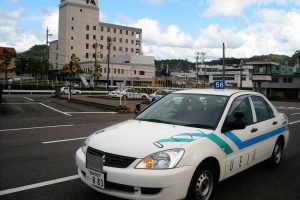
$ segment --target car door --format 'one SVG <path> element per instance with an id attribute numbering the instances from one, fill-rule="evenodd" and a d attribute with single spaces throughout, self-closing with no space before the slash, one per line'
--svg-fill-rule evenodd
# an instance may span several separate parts
<path id="1" fill-rule="evenodd" d="M 251 166 L 256 158 L 256 149 L 253 145 L 249 145 L 249 141 L 251 141 L 257 135 L 253 134 L 254 129 L 253 124 L 254 126 L 254 120 L 253 109 L 248 95 L 244 95 L 246 96 L 241 96 L 235 99 L 232 104 L 225 121 L 223 126 L 222 131 L 225 136 L 226 143 L 231 147 L 233 151 L 227 154 L 226 157 L 225 172 L 225 176 L 230 176 L 250 166 Z M 244 113 L 242 120 L 245 124 L 245 128 L 240 130 L 231 130 L 228 124 L 232 123 L 235 119 L 234 115 L 236 111 Z"/>
<path id="2" fill-rule="evenodd" d="M 260 161 L 268 158 L 271 156 L 277 137 L 276 137 L 280 132 L 282 124 L 279 116 L 275 116 L 274 112 L 268 103 L 263 97 L 255 95 L 254 95 L 252 96 L 251 97 L 251 101 L 253 105 L 254 109 L 255 119 L 254 124 L 254 128 L 257 130 L 252 134 L 255 136 L 255 140 L 252 142 L 256 144 L 257 152 L 257 161 Z"/>

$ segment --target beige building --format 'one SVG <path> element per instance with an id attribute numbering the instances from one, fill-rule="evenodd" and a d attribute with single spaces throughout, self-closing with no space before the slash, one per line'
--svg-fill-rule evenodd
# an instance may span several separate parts
<path id="1" fill-rule="evenodd" d="M 68 63 L 72 54 L 76 54 L 81 60 L 81 62 L 86 62 L 95 60 L 95 58 L 100 61 L 107 59 L 108 51 L 108 39 L 111 38 L 110 53 L 111 57 L 130 55 L 142 55 L 142 29 L 99 22 L 99 7 L 98 0 L 61 0 L 59 8 L 59 27 L 58 40 L 54 41 L 50 43 L 49 60 L 53 67 L 53 69 L 61 69 L 64 65 Z"/>

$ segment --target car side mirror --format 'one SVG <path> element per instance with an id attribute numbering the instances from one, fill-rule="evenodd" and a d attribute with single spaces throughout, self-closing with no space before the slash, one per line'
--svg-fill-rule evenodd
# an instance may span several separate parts
<path id="1" fill-rule="evenodd" d="M 136 107 L 135 112 L 136 116 L 141 110 L 141 104 L 137 104 Z"/>

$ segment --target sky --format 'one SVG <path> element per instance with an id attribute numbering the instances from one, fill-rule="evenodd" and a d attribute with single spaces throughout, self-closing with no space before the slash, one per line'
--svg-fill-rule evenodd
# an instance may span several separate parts
<path id="1" fill-rule="evenodd" d="M 204 52 L 207 60 L 222 58 L 222 44 L 225 43 L 226 51 L 226 57 L 247 58 L 255 55 L 278 54 L 292 56 L 296 50 L 300 50 L 300 0 L 99 0 L 100 14 L 99 21 L 104 22 L 136 27 L 143 29 L 143 54 L 153 56 L 157 59 L 186 59 L 194 61 L 196 52 Z M 0 46 L 14 47 L 18 53 L 27 50 L 33 45 L 46 43 L 46 29 L 48 26 L 52 35 L 49 41 L 57 39 L 58 31 L 58 20 L 59 0 L 0 0 Z"/>

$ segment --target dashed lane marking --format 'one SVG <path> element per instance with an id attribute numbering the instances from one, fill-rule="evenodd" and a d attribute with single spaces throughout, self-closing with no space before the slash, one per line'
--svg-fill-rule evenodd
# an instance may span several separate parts
<path id="1" fill-rule="evenodd" d="M 51 185 L 68 181 L 69 181 L 80 178 L 79 177 L 79 175 L 72 175 L 74 176 L 70 176 L 53 180 L 42 182 L 25 186 L 9 189 L 0 191 L 0 196 L 6 195 L 9 194 L 23 191 L 32 189 L 46 186 Z"/>
<path id="2" fill-rule="evenodd" d="M 299 113 L 294 113 L 290 114 L 291 116 L 296 115 L 300 115 L 300 111 Z"/>
<path id="3" fill-rule="evenodd" d="M 296 124 L 296 123 L 300 123 L 300 120 L 297 121 L 291 122 L 290 121 L 289 125 Z"/>
<path id="4" fill-rule="evenodd" d="M 24 96 L 24 98 L 32 102 L 34 102 L 34 100 L 28 97 Z"/>
<path id="5" fill-rule="evenodd" d="M 53 128 L 68 127 L 74 126 L 74 124 L 69 124 L 65 125 L 57 125 L 51 126 L 35 127 L 22 128 L 10 129 L 4 129 L 0 130 L 0 132 L 15 131 L 26 130 L 41 129 Z"/>
<path id="6" fill-rule="evenodd" d="M 83 140 L 87 138 L 88 137 L 82 137 L 80 138 L 67 139 L 61 140 L 52 141 L 42 142 L 42 144 L 48 144 L 57 143 L 66 142 L 79 140 Z"/>
<path id="7" fill-rule="evenodd" d="M 117 114 L 117 112 L 66 112 L 64 113 L 73 114 Z"/>

